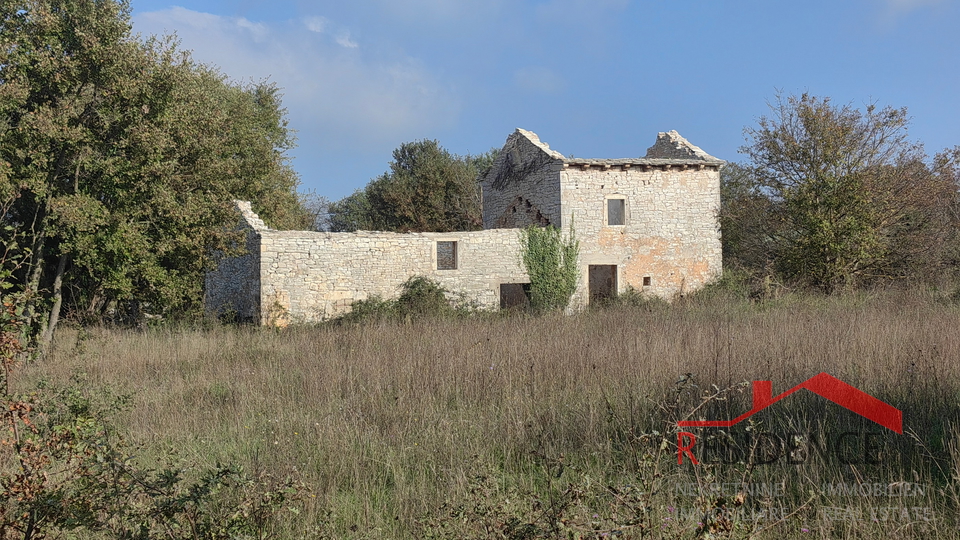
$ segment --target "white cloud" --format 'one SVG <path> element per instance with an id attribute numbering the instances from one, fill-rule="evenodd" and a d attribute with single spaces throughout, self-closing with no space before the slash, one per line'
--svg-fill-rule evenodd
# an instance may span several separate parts
<path id="1" fill-rule="evenodd" d="M 244 18 L 235 18 L 236 26 L 247 31 L 254 37 L 257 42 L 261 42 L 267 38 L 269 31 L 265 25 L 257 23 L 254 23 Z"/>
<path id="2" fill-rule="evenodd" d="M 134 19 L 135 30 L 144 34 L 177 33 L 184 48 L 192 49 L 196 60 L 217 65 L 230 77 L 239 80 L 258 80 L 267 78 L 282 88 L 291 125 L 303 140 L 315 141 L 327 148 L 353 148 L 365 145 L 395 145 L 400 141 L 422 137 L 429 131 L 454 125 L 460 112 L 459 102 L 450 90 L 415 59 L 396 54 L 377 56 L 372 52 L 364 53 L 350 33 L 321 16 L 283 23 L 255 23 L 243 18 L 218 16 L 180 8 L 139 14 Z"/>
<path id="3" fill-rule="evenodd" d="M 358 48 L 358 43 L 351 39 L 349 32 L 342 32 L 336 37 L 336 42 L 343 47 L 348 48 Z"/>
<path id="4" fill-rule="evenodd" d="M 315 16 L 313 17 L 308 17 L 303 20 L 304 24 L 308 30 L 317 33 L 323 33 L 328 25 L 328 21 L 324 18 Z"/>

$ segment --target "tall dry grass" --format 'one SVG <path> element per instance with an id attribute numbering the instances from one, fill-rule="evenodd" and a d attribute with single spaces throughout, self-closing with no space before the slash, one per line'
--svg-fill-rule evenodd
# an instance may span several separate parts
<path id="1" fill-rule="evenodd" d="M 629 534 L 680 537 L 707 533 L 726 534 L 716 509 L 778 509 L 785 519 L 753 519 L 728 531 L 732 536 L 826 538 L 957 537 L 960 404 L 960 308 L 917 291 L 833 298 L 799 297 L 761 305 L 720 298 L 685 301 L 669 307 L 613 308 L 572 316 L 502 317 L 277 330 L 237 327 L 139 332 L 99 329 L 62 332 L 49 358 L 28 368 L 20 382 L 25 388 L 40 379 L 63 385 L 79 371 L 89 388 L 108 386 L 132 395 L 132 405 L 118 420 L 129 439 L 143 445 L 139 459 L 148 462 L 173 454 L 184 464 L 200 466 L 229 461 L 257 470 L 302 476 L 316 496 L 300 521 L 288 524 L 293 538 L 317 527 L 338 538 L 414 538 L 431 534 L 468 535 L 472 523 L 457 523 L 448 509 L 476 507 L 478 496 L 508 499 L 494 510 L 536 520 L 547 514 L 544 501 L 564 501 L 570 523 L 603 530 L 629 510 L 641 516 Z M 736 416 L 751 407 L 748 380 L 772 380 L 775 395 L 823 370 L 903 410 L 906 435 L 882 434 L 886 457 L 881 465 L 810 462 L 803 465 L 676 465 L 676 421 L 713 396 L 697 414 Z M 844 430 L 884 431 L 815 396 L 800 396 L 758 418 L 750 429 L 835 435 Z M 777 498 L 749 497 L 745 503 L 679 493 L 674 486 L 738 481 L 785 484 L 787 494 Z M 900 482 L 924 486 L 922 498 L 830 497 L 817 491 L 829 482 Z M 931 507 L 934 518 L 869 519 L 871 507 Z M 609 498 L 622 485 L 639 493 L 630 505 Z M 823 508 L 860 509 L 864 514 L 845 518 Z M 487 491 L 477 490 L 478 479 L 493 482 Z M 690 508 L 705 517 L 680 518 Z"/>

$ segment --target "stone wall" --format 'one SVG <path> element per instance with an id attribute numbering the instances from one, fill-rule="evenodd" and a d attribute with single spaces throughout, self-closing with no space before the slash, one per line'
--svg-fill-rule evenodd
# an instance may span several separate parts
<path id="1" fill-rule="evenodd" d="M 214 313 L 232 312 L 240 318 L 271 324 L 318 321 L 347 312 L 353 302 L 371 297 L 396 298 L 404 281 L 416 275 L 430 278 L 468 302 L 491 309 L 500 305 L 500 285 L 529 282 L 520 260 L 520 228 L 529 224 L 556 225 L 566 233 L 572 223 L 581 245 L 581 279 L 571 304 L 572 311 L 589 304 L 591 274 L 596 278 L 596 291 L 606 292 L 614 283 L 619 293 L 631 288 L 668 299 L 700 288 L 721 273 L 721 248 L 717 215 L 720 202 L 719 169 L 724 164 L 673 132 L 661 133 L 645 157 L 618 159 L 574 159 L 552 150 L 533 133 L 519 129 L 510 136 L 490 172 L 482 180 L 484 231 L 471 232 L 402 234 L 381 232 L 333 233 L 270 230 L 251 210 L 249 203 L 237 202 L 247 234 L 248 255 L 222 260 L 219 269 L 207 275 L 207 310 Z M 456 269 L 438 269 L 438 242 L 456 242 Z M 619 200 L 614 210 L 624 209 L 622 223 L 611 223 L 608 212 L 610 199 Z"/>
<path id="2" fill-rule="evenodd" d="M 558 225 L 562 222 L 560 191 L 558 181 L 564 157 L 539 140 L 536 134 L 518 128 L 507 140 L 493 166 L 481 181 L 484 229 L 505 228 L 521 228 L 531 224 L 544 226 L 549 224 Z"/>
<path id="3" fill-rule="evenodd" d="M 498 308 L 500 299 L 499 284 L 529 282 L 519 260 L 519 231 L 514 228 L 473 232 L 400 234 L 383 232 L 331 233 L 293 231 L 263 231 L 260 243 L 262 322 L 268 324 L 317 321 L 348 312 L 352 302 L 376 295 L 386 298 L 397 298 L 402 283 L 414 276 L 424 276 L 437 282 L 451 292 L 462 294 L 464 300 L 489 308 Z M 437 270 L 437 241 L 456 242 L 456 269 Z"/>
<path id="4" fill-rule="evenodd" d="M 571 164 L 561 174 L 563 214 L 571 217 L 581 245 L 582 278 L 573 305 L 584 305 L 588 300 L 588 265 L 617 265 L 617 286 L 621 293 L 629 287 L 667 299 L 698 289 L 721 273 L 721 248 L 717 216 L 719 208 L 719 171 L 717 167 L 649 166 L 635 165 L 631 167 L 595 165 L 586 166 Z M 623 199 L 625 212 L 624 225 L 607 225 L 607 202 L 609 198 Z"/>
<path id="5" fill-rule="evenodd" d="M 267 230 L 263 222 L 252 210 L 249 202 L 234 201 L 238 211 L 241 215 L 238 226 L 245 232 L 245 254 L 237 257 L 225 257 L 221 254 L 217 254 L 218 264 L 216 269 L 207 273 L 205 279 L 205 292 L 204 305 L 208 313 L 228 316 L 241 321 L 260 322 L 260 232 Z"/>
<path id="6" fill-rule="evenodd" d="M 589 265 L 617 265 L 617 290 L 623 292 L 629 287 L 668 299 L 697 289 L 721 273 L 721 248 L 717 215 L 719 208 L 719 170 L 724 162 L 708 154 L 673 131 L 660 134 L 644 157 L 615 159 L 586 159 L 568 158 L 553 150 L 534 133 L 519 129 L 507 139 L 500 156 L 482 182 L 485 228 L 552 224 L 567 231 L 572 222 L 581 244 L 581 281 L 571 306 L 578 308 L 589 302 Z M 623 199 L 626 215 L 624 225 L 607 226 L 607 201 L 610 197 Z M 541 214 L 549 219 L 538 221 L 532 217 Z"/>

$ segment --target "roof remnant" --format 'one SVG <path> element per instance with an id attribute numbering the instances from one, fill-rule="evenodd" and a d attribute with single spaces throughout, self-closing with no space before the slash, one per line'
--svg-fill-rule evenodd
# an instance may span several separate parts
<path id="1" fill-rule="evenodd" d="M 527 130 L 517 128 L 516 132 L 544 151 L 548 156 L 563 163 L 564 169 L 572 166 L 584 168 L 595 167 L 606 169 L 615 167 L 625 169 L 634 166 L 664 168 L 675 166 L 683 168 L 693 167 L 700 168 L 713 168 L 723 166 L 726 162 L 710 155 L 698 147 L 689 142 L 676 131 L 660 132 L 655 144 L 648 149 L 645 157 L 604 159 L 566 157 L 562 154 L 550 148 L 548 144 L 540 140 L 537 134 Z"/>
<path id="2" fill-rule="evenodd" d="M 659 132 L 656 143 L 647 150 L 645 158 L 670 159 L 679 159 L 718 162 L 723 161 L 708 154 L 700 148 L 689 142 L 676 131 L 674 130 L 667 132 Z"/>

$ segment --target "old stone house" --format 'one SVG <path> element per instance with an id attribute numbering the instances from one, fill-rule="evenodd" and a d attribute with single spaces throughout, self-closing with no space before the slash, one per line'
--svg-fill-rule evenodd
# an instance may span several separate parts
<path id="1" fill-rule="evenodd" d="M 247 233 L 247 256 L 224 259 L 206 278 L 206 306 L 209 314 L 231 312 L 243 319 L 271 325 L 322 320 L 349 311 L 352 302 L 375 295 L 387 298 L 398 296 L 400 285 L 414 275 L 426 276 L 469 301 L 485 307 L 503 307 L 523 299 L 523 285 L 530 282 L 520 260 L 520 228 L 532 224 L 557 226 L 566 232 L 572 222 L 580 244 L 581 277 L 570 307 L 576 309 L 631 288 L 668 299 L 701 287 L 721 272 L 721 248 L 717 218 L 720 201 L 719 171 L 724 163 L 689 143 L 676 132 L 662 133 L 644 157 L 617 159 L 570 159 L 551 149 L 532 132 L 519 129 L 508 138 L 495 164 L 481 181 L 484 231 L 429 233 L 275 231 L 267 227 L 251 209 L 249 201 L 236 203 Z"/>

